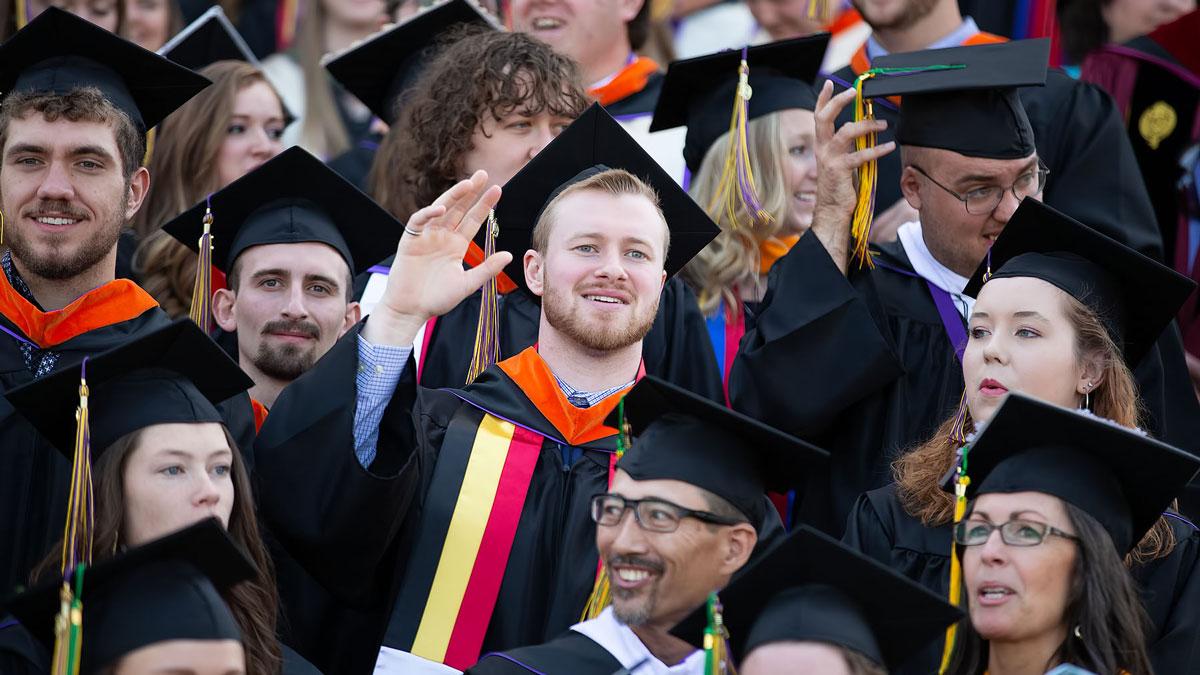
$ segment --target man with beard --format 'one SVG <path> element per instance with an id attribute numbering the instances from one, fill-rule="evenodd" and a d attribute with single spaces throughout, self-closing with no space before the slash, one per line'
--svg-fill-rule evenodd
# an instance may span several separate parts
<path id="1" fill-rule="evenodd" d="M 636 438 L 617 462 L 610 489 L 591 498 L 590 517 L 597 524 L 596 540 L 612 605 L 601 609 L 603 598 L 595 598 L 596 614 L 549 643 L 487 655 L 468 672 L 479 674 L 545 672 L 571 672 L 577 675 L 610 675 L 616 671 L 697 675 L 704 673 L 705 655 L 669 631 L 695 609 L 703 606 L 710 593 L 722 589 L 755 552 L 769 549 L 782 531 L 764 526 L 774 510 L 764 491 L 785 491 L 800 484 L 809 467 L 824 464 L 829 456 L 824 451 L 649 375 L 625 396 L 621 413 L 609 422 L 628 429 Z"/>
<path id="2" fill-rule="evenodd" d="M 149 295 L 128 280 L 116 279 L 117 240 L 122 227 L 138 211 L 150 185 L 149 172 L 139 164 L 145 152 L 145 131 L 209 84 L 206 79 L 68 13 L 50 7 L 0 48 L 0 202 L 0 238 L 9 249 L 0 259 L 0 392 L 6 391 L 165 324 L 169 320 Z M 0 589 L 25 582 L 29 570 L 46 554 L 65 520 L 70 465 L 5 401 L 0 404 L 0 541 L 5 542 L 0 560 Z M 241 425 L 227 419 L 237 438 L 244 442 L 251 427 L 247 409 Z"/>
<path id="3" fill-rule="evenodd" d="M 212 295 L 212 313 L 219 328 L 237 336 L 239 366 L 256 382 L 250 391 L 259 428 L 283 388 L 309 369 L 360 319 L 358 303 L 353 301 L 353 277 L 389 255 L 399 238 L 400 224 L 359 190 L 301 148 L 291 148 L 167 223 L 163 229 L 193 249 L 199 247 L 206 217 L 211 215 L 212 265 L 226 274 L 227 286 Z"/>
<path id="4" fill-rule="evenodd" d="M 545 641 L 579 620 L 599 565 L 588 510 L 591 497 L 607 489 L 614 470 L 617 431 L 604 421 L 642 372 L 642 339 L 653 323 L 663 283 L 716 235 L 716 225 L 614 121 L 597 108 L 574 123 L 506 184 L 504 201 L 483 170 L 455 186 L 407 221 L 384 295 L 368 318 L 339 341 L 319 364 L 284 390 L 257 441 L 259 510 L 284 547 L 338 599 L 359 613 L 323 636 L 339 672 L 455 672 L 475 663 L 482 653 Z M 484 370 L 473 383 L 460 389 L 429 390 L 417 386 L 409 355 L 415 335 L 428 318 L 454 307 L 509 264 L 542 301 L 537 344 Z M 461 263 L 468 245 L 494 206 L 500 230 L 496 252 L 466 271 Z M 379 363 L 403 364 L 372 405 L 354 404 L 364 385 L 363 355 Z M 376 432 L 363 443 L 353 440 L 364 427 Z"/>

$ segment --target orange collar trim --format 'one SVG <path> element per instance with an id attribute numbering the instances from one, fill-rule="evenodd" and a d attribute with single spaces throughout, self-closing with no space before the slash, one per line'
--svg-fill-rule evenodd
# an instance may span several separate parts
<path id="1" fill-rule="evenodd" d="M 28 338 L 42 348 L 53 347 L 90 331 L 132 319 L 159 304 L 135 283 L 127 279 L 116 279 L 86 293 L 61 310 L 42 312 L 13 288 L 4 274 L 0 272 L 0 312 L 8 319 Z"/>
<path id="2" fill-rule="evenodd" d="M 867 45 L 865 41 L 854 54 L 851 59 L 850 65 L 856 77 L 871 68 L 870 60 L 867 54 Z M 978 32 L 965 39 L 959 46 L 969 46 L 1007 42 L 1009 38 L 985 32 Z M 901 100 L 899 96 L 891 96 L 886 99 L 899 106 Z"/>
<path id="3" fill-rule="evenodd" d="M 605 419 L 617 405 L 628 388 L 624 389 L 587 408 L 576 408 L 566 399 L 555 377 L 534 347 L 529 347 L 518 354 L 497 364 L 514 382 L 571 446 L 578 446 L 616 434 L 617 430 L 604 424 Z"/>
<path id="4" fill-rule="evenodd" d="M 774 236 L 760 243 L 760 275 L 766 275 L 774 264 L 782 257 L 787 254 L 794 245 L 798 242 L 800 235 Z"/>
<path id="5" fill-rule="evenodd" d="M 658 64 L 653 60 L 644 56 L 639 56 L 636 60 L 626 66 L 609 82 L 599 87 L 593 88 L 589 92 L 601 105 L 606 106 L 624 99 L 644 89 L 651 75 L 659 70 Z"/>
<path id="6" fill-rule="evenodd" d="M 256 399 L 251 398 L 250 400 L 253 412 L 256 434 L 261 431 L 261 429 L 267 418 L 269 411 L 265 405 Z"/>

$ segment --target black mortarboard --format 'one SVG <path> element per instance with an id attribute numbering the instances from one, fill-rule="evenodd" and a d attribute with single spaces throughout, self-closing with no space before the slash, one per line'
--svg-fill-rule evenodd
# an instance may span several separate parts
<path id="1" fill-rule="evenodd" d="M 389 124 L 394 123 L 396 101 L 401 93 L 412 85 L 429 59 L 440 37 L 456 26 L 466 24 L 503 30 L 502 26 L 484 10 L 469 0 L 451 0 L 426 9 L 395 26 L 381 31 L 326 62 L 325 67 L 344 88 L 354 95 L 378 117 Z"/>
<path id="2" fill-rule="evenodd" d="M 898 144 L 946 149 L 966 156 L 999 159 L 1016 159 L 1028 157 L 1036 151 L 1032 129 L 1017 92 L 1017 87 L 1044 85 L 1050 47 L 1049 38 L 992 44 L 929 50 L 888 55 L 873 60 L 871 72 L 878 73 L 864 80 L 861 91 L 865 98 L 902 95 L 900 121 L 895 135 Z"/>
<path id="3" fill-rule="evenodd" d="M 193 250 L 197 250 L 207 207 L 212 209 L 213 266 L 227 273 L 239 255 L 250 247 L 270 244 L 316 242 L 327 244 L 340 254 L 355 274 L 359 274 L 394 253 L 404 226 L 369 197 L 305 150 L 294 146 L 200 202 L 165 225 L 163 229 Z"/>
<path id="4" fill-rule="evenodd" d="M 195 71 L 217 62 L 226 60 L 243 61 L 258 66 L 259 62 L 244 40 L 229 20 L 220 6 L 213 6 L 168 41 L 158 52 L 164 56 L 177 63 Z"/>
<path id="5" fill-rule="evenodd" d="M 706 153 L 715 141 L 730 130 L 732 109 L 739 80 L 739 69 L 743 50 L 726 50 L 721 52 L 673 62 L 668 67 L 650 126 L 651 132 L 687 125 L 687 132 L 683 152 L 687 166 L 693 172 L 697 172 Z M 747 102 L 748 119 L 753 119 L 770 113 L 793 108 L 814 109 L 817 94 L 811 84 L 818 73 L 830 36 L 821 34 L 748 47 L 744 51 L 749 70 L 748 82 L 753 93 Z"/>
<path id="6" fill-rule="evenodd" d="M 223 422 L 215 405 L 249 388 L 253 383 L 226 354 L 190 320 L 178 319 L 164 327 L 88 359 L 83 367 L 90 393 L 89 400 L 92 456 L 94 461 L 112 443 L 127 434 L 154 424 L 184 422 Z M 81 367 L 76 364 L 6 392 L 5 397 L 44 437 L 70 460 L 75 452 L 75 410 L 79 403 Z"/>
<path id="7" fill-rule="evenodd" d="M 240 628 L 221 595 L 236 584 L 256 576 L 256 567 L 230 538 L 218 520 L 211 518 L 88 567 L 82 573 L 83 624 L 81 657 L 83 672 L 97 672 L 137 649 L 170 640 L 242 640 Z M 52 648 L 55 640 L 55 617 L 60 608 L 61 579 L 13 597 L 3 604 L 31 634 Z"/>
<path id="8" fill-rule="evenodd" d="M 754 563 L 738 573 L 720 595 L 724 625 L 728 628 L 730 651 L 739 661 L 757 646 L 782 641 L 803 641 L 827 643 L 851 649 L 892 670 L 941 635 L 947 626 L 962 618 L 962 613 L 931 591 L 882 564 L 810 527 L 803 525 Z M 706 623 L 705 608 L 701 606 L 673 629 L 672 634 L 702 648 Z"/>
<path id="9" fill-rule="evenodd" d="M 503 194 L 494 211 L 500 232 L 496 238 L 496 250 L 507 250 L 513 254 L 513 260 L 504 270 L 521 288 L 526 288 L 522 261 L 525 252 L 531 248 L 532 231 L 544 207 L 559 193 L 571 185 L 608 169 L 623 169 L 643 180 L 657 192 L 671 236 L 665 267 L 667 274 L 673 276 L 719 233 L 719 228 L 665 170 L 598 104 L 593 104 L 581 116 L 522 168 L 503 188 Z M 487 228 L 482 228 L 476 238 L 482 247 Z"/>
<path id="10" fill-rule="evenodd" d="M 615 465 L 636 480 L 677 480 L 702 488 L 730 502 L 756 526 L 764 517 L 764 496 L 767 491 L 785 492 L 802 484 L 811 466 L 828 461 L 828 453 L 806 442 L 653 376 L 645 376 L 624 397 L 623 412 L 635 439 Z M 621 428 L 615 414 L 609 421 L 611 426 Z"/>
<path id="11" fill-rule="evenodd" d="M 0 92 L 7 94 L 25 92 L 44 92 L 62 94 L 84 87 L 96 87 L 117 108 L 127 113 L 141 132 L 145 132 L 210 84 L 207 79 L 167 59 L 119 37 L 81 18 L 51 6 L 0 46 Z"/>
<path id="12" fill-rule="evenodd" d="M 970 498 L 989 493 L 1038 492 L 1052 495 L 1087 512 L 1108 531 L 1119 554 L 1123 555 L 1132 549 L 1200 469 L 1200 458 L 1153 439 L 1139 430 L 1129 429 L 1085 411 L 1064 408 L 1011 392 L 969 446 L 967 454 L 970 482 L 966 495 Z"/>
<path id="13" fill-rule="evenodd" d="M 1195 287 L 1195 282 L 1167 267 L 1125 246 L 1036 200 L 1024 199 L 992 246 L 988 256 L 975 272 L 963 292 L 968 296 L 977 297 L 985 278 L 1030 277 L 1041 279 L 1059 288 L 1096 312 L 1118 346 L 1122 347 L 1127 365 L 1133 369 L 1151 348 Z"/>

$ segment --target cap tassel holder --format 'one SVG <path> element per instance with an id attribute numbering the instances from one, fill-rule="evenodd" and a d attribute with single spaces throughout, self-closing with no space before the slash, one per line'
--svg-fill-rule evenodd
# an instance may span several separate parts
<path id="1" fill-rule="evenodd" d="M 209 200 L 203 220 L 203 231 L 199 239 L 198 248 L 198 256 L 195 281 L 189 316 L 206 334 L 210 332 L 212 290 L 211 289 L 212 251 L 213 250 L 211 228 L 213 221 L 211 210 L 211 194 Z"/>
<path id="2" fill-rule="evenodd" d="M 581 622 L 596 618 L 611 602 L 611 582 L 606 568 L 601 560 L 595 584 L 581 616 Z M 624 397 L 618 404 L 617 410 L 619 427 L 616 442 L 615 460 L 619 460 L 631 444 L 631 430 L 624 413 Z"/>
<path id="3" fill-rule="evenodd" d="M 470 384 L 485 370 L 499 361 L 500 355 L 498 317 L 498 294 L 497 277 L 492 277 L 483 285 L 480 304 L 480 311 L 471 362 L 465 384 Z M 495 252 L 499 226 L 495 217 L 495 213 L 493 209 L 489 214 L 486 227 L 483 260 L 489 259 Z"/>
<path id="4" fill-rule="evenodd" d="M 970 446 L 965 444 L 961 450 L 961 459 L 955 480 L 954 527 L 965 517 L 966 501 L 966 490 L 970 483 L 970 479 L 968 475 L 968 457 Z M 956 547 L 952 542 L 950 556 L 951 564 L 948 602 L 958 608 L 961 602 L 962 570 Z M 947 672 L 954 651 L 957 633 L 957 622 L 947 629 L 941 663 L 939 669 L 939 675 L 943 675 Z"/>
<path id="5" fill-rule="evenodd" d="M 743 218 L 739 216 L 739 211 L 744 208 L 756 222 L 771 222 L 774 218 L 763 209 L 756 192 L 754 176 L 750 161 L 747 138 L 748 102 L 753 92 L 748 80 L 749 70 L 747 59 L 747 48 L 743 46 L 739 71 L 739 80 L 736 90 L 729 131 L 730 140 L 718 188 L 706 211 L 716 220 L 719 210 L 723 210 L 733 230 L 752 225 L 742 223 Z"/>
<path id="6" fill-rule="evenodd" d="M 55 623 L 55 645 L 52 666 L 52 675 L 72 675 L 79 672 L 82 625 L 82 606 L 81 595 L 83 570 L 91 563 L 94 533 L 94 503 L 90 451 L 90 432 L 88 399 L 90 394 L 86 379 L 87 357 L 82 363 L 72 470 L 68 501 L 68 513 L 64 529 L 61 568 L 64 579 L 61 595 L 61 607 Z M 74 575 L 74 590 L 70 582 Z"/>
<path id="7" fill-rule="evenodd" d="M 729 661 L 727 641 L 729 637 L 728 631 L 723 621 L 722 606 L 716 592 L 709 594 L 706 605 L 708 622 L 704 634 L 704 646 L 705 658 L 704 675 L 736 675 L 736 671 Z"/>

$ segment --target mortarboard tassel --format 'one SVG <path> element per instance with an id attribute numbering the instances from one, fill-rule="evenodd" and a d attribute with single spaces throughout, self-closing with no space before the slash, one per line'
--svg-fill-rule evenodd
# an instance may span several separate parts
<path id="1" fill-rule="evenodd" d="M 155 148 L 156 134 L 157 127 L 148 130 L 146 134 L 146 148 L 142 163 L 143 166 L 149 166 Z"/>
<path id="2" fill-rule="evenodd" d="M 708 622 L 704 634 L 704 646 L 705 658 L 704 675 L 736 675 L 736 671 L 729 659 L 727 641 L 729 637 L 728 631 L 723 621 L 722 607 L 717 593 L 713 592 L 708 596 L 706 608 Z"/>
<path id="3" fill-rule="evenodd" d="M 15 8 L 15 27 L 17 31 L 25 27 L 29 21 L 28 0 L 14 0 Z"/>
<path id="4" fill-rule="evenodd" d="M 210 332 L 211 308 L 212 292 L 211 287 L 212 251 L 213 250 L 211 228 L 213 217 L 211 213 L 211 194 L 209 200 L 203 220 L 203 231 L 198 244 L 198 256 L 195 281 L 189 316 L 206 334 Z"/>
<path id="5" fill-rule="evenodd" d="M 732 229 L 736 230 L 742 226 L 739 216 L 739 209 L 744 208 L 756 222 L 771 222 L 773 217 L 763 209 L 755 188 L 753 172 L 750 163 L 747 137 L 748 101 L 753 93 L 748 81 L 749 69 L 747 59 L 747 48 L 743 46 L 739 72 L 739 81 L 736 89 L 729 131 L 730 139 L 718 188 L 708 206 L 708 213 L 716 220 L 718 211 L 723 209 Z"/>
<path id="6" fill-rule="evenodd" d="M 581 616 L 581 622 L 596 618 L 611 602 L 611 583 L 605 566 L 601 560 L 595 584 Z M 619 427 L 616 442 L 615 460 L 619 460 L 630 446 L 631 442 L 630 426 L 626 419 L 624 411 L 624 397 L 618 404 L 617 410 Z"/>
<path id="7" fill-rule="evenodd" d="M 954 527 L 962 520 L 965 514 L 966 504 L 966 489 L 970 483 L 970 479 L 968 475 L 968 456 L 971 445 L 964 445 L 960 450 L 961 460 L 956 472 L 955 489 Z M 956 607 L 960 606 L 961 599 L 962 573 L 961 565 L 955 544 L 952 541 L 950 554 L 951 564 L 948 602 Z M 954 650 L 957 632 L 957 622 L 947 629 L 939 675 L 943 675 L 947 672 Z"/>
<path id="8" fill-rule="evenodd" d="M 823 24 L 829 23 L 833 18 L 837 8 L 838 3 L 831 0 L 808 0 L 807 17 L 811 19 L 817 19 Z"/>
<path id="9" fill-rule="evenodd" d="M 484 284 L 481 295 L 480 310 L 472 357 L 467 377 L 466 384 L 472 383 L 484 370 L 499 361 L 500 353 L 498 330 L 498 301 L 497 278 L 493 277 Z M 483 260 L 487 259 L 495 253 L 496 241 L 498 234 L 498 224 L 493 209 L 489 214 L 486 226 Z"/>
<path id="10" fill-rule="evenodd" d="M 82 563 L 74 569 L 74 590 L 71 586 L 70 575 L 65 576 L 60 596 L 61 600 L 60 611 L 55 620 L 55 644 L 51 667 L 51 675 L 75 675 L 80 672 L 82 635 L 82 592 L 83 576 L 87 565 Z"/>

